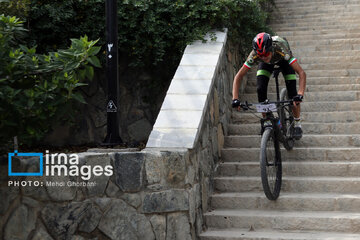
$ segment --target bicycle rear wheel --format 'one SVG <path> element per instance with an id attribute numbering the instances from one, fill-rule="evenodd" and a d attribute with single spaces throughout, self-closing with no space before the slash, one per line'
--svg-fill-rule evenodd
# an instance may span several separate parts
<path id="1" fill-rule="evenodd" d="M 279 145 L 279 141 L 275 138 L 273 129 L 270 128 L 265 129 L 261 142 L 260 157 L 261 178 L 264 192 L 266 196 L 269 200 L 276 200 L 280 194 L 282 178 L 282 169 L 280 149 Z"/>
<path id="2" fill-rule="evenodd" d="M 292 150 L 294 146 L 295 141 L 293 137 L 293 125 L 292 107 L 290 106 L 285 106 L 287 107 L 283 107 L 279 108 L 279 117 L 281 122 L 282 130 L 284 137 L 283 143 L 284 147 L 288 150 Z M 280 95 L 280 99 L 281 101 L 288 100 L 287 89 L 284 87 L 281 91 Z"/>

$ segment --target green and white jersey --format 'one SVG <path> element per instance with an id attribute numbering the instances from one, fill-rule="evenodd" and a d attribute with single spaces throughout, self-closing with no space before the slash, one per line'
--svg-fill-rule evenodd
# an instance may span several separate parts
<path id="1" fill-rule="evenodd" d="M 297 60 L 293 55 L 290 49 L 290 47 L 286 39 L 282 38 L 278 36 L 273 36 L 272 39 L 273 43 L 272 44 L 272 52 L 273 54 L 271 60 L 270 59 L 270 64 L 276 64 L 280 61 L 282 60 L 286 60 L 291 66 L 294 62 L 298 61 Z M 258 57 L 257 53 L 253 50 L 249 55 L 244 65 L 246 68 L 251 69 L 254 64 L 258 64 L 262 60 Z"/>

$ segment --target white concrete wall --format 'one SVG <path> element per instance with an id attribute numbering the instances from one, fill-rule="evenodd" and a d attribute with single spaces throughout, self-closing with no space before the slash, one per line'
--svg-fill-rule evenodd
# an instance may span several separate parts
<path id="1" fill-rule="evenodd" d="M 227 30 L 215 32 L 216 41 L 211 41 L 209 35 L 206 36 L 207 42 L 197 41 L 187 47 L 169 88 L 161 109 L 147 143 L 147 148 L 185 148 L 192 149 L 197 138 L 202 125 L 204 114 L 209 101 L 209 95 L 213 86 L 217 68 L 219 67 L 219 59 L 224 50 L 227 37 Z"/>

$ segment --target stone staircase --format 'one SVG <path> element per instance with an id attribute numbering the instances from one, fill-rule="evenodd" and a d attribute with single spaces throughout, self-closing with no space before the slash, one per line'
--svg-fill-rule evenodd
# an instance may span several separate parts
<path id="1" fill-rule="evenodd" d="M 293 151 L 282 149 L 283 167 L 283 184 L 279 199 L 275 201 L 268 201 L 262 190 L 259 162 L 260 128 L 259 119 L 252 114 L 234 111 L 232 121 L 222 154 L 223 163 L 219 166 L 214 183 L 215 191 L 211 198 L 211 211 L 204 215 L 207 230 L 199 236 L 201 240 L 275 239 L 320 240 L 349 240 L 360 239 L 360 17 L 360 2 L 356 0 L 275 0 L 278 10 L 274 13 L 277 17 L 272 26 L 277 35 L 286 37 L 295 55 L 307 74 L 307 89 L 302 109 L 304 137 L 297 143 Z M 250 73 L 248 84 L 241 100 L 256 101 L 255 69 Z M 270 80 L 269 97 L 275 99 L 274 81 Z"/>

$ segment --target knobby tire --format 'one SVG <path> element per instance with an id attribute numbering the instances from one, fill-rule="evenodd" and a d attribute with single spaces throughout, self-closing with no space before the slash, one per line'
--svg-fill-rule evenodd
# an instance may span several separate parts
<path id="1" fill-rule="evenodd" d="M 263 134 L 261 141 L 260 159 L 261 177 L 264 192 L 266 196 L 269 200 L 276 200 L 279 196 L 281 188 L 282 178 L 282 169 L 280 149 L 279 143 L 278 139 L 275 138 L 273 128 L 266 128 Z"/>

